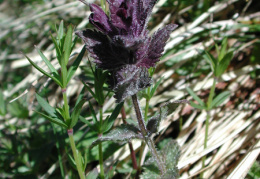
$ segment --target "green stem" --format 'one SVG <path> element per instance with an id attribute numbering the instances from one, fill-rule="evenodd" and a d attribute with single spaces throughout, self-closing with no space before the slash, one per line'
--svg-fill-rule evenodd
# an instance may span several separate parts
<path id="1" fill-rule="evenodd" d="M 69 108 L 68 101 L 66 93 L 66 89 L 62 89 L 64 103 L 65 117 L 65 121 L 67 124 L 68 120 L 70 120 Z"/>
<path id="2" fill-rule="evenodd" d="M 205 131 L 204 145 L 204 149 L 206 149 L 207 148 L 208 134 L 209 125 L 210 113 L 209 113 L 211 109 L 211 104 L 213 100 L 213 98 L 215 94 L 216 81 L 217 81 L 215 77 L 214 77 L 213 81 L 213 85 L 211 87 L 209 97 L 207 103 L 207 112 Z M 206 156 L 205 155 L 202 159 L 202 170 L 205 166 Z M 204 173 L 203 171 L 200 175 L 200 178 L 203 178 Z"/>
<path id="3" fill-rule="evenodd" d="M 103 179 L 104 179 L 104 173 L 103 158 L 102 143 L 99 143 L 99 156 L 100 172 L 100 178 Z M 102 128 L 103 118 L 103 108 L 101 105 L 100 110 L 100 129 Z M 103 136 L 102 135 L 101 131 L 99 134 L 99 137 Z"/>
<path id="4" fill-rule="evenodd" d="M 132 96 L 132 100 L 133 104 L 136 114 L 139 126 L 141 130 L 142 135 L 152 154 L 152 155 L 157 163 L 159 169 L 161 173 L 162 174 L 166 173 L 166 169 L 157 152 L 153 141 L 152 140 L 148 135 L 148 132 L 145 125 L 142 114 L 137 97 L 136 93 L 135 95 Z"/>
<path id="5" fill-rule="evenodd" d="M 70 141 L 71 149 L 72 149 L 74 158 L 76 165 L 80 178 L 81 179 L 85 179 L 84 172 L 83 172 L 81 163 L 79 159 L 78 152 L 76 148 L 73 136 L 73 129 L 68 129 L 69 141 Z"/>

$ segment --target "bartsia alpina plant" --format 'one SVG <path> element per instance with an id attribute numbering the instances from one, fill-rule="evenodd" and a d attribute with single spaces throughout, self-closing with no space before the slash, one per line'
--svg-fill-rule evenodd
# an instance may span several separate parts
<path id="1" fill-rule="evenodd" d="M 98 67 L 110 72 L 109 84 L 115 93 L 115 97 L 119 103 L 127 97 L 134 95 L 139 91 L 151 85 L 151 78 L 149 77 L 148 70 L 150 67 L 154 67 L 156 63 L 162 55 L 163 50 L 171 32 L 178 26 L 174 24 L 168 25 L 164 28 L 157 31 L 150 37 L 147 28 L 148 21 L 156 1 L 157 0 L 107 0 L 110 12 L 109 16 L 98 6 L 94 4 L 89 5 L 92 13 L 89 18 L 90 23 L 96 27 L 96 30 L 91 30 L 89 29 L 82 31 L 75 32 L 79 37 L 83 39 L 89 52 L 94 59 L 94 61 Z"/>

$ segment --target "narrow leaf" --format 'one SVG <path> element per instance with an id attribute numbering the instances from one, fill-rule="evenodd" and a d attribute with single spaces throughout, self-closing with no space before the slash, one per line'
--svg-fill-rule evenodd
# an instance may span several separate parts
<path id="1" fill-rule="evenodd" d="M 63 37 L 64 33 L 64 26 L 63 19 L 60 23 L 58 33 L 58 37 L 59 41 L 61 41 Z"/>
<path id="2" fill-rule="evenodd" d="M 60 114 L 51 106 L 50 106 L 48 102 L 39 95 L 36 93 L 36 98 L 41 107 L 46 111 L 44 112 L 47 112 L 51 117 L 60 118 L 58 119 L 63 120 Z"/>
<path id="3" fill-rule="evenodd" d="M 152 97 L 157 89 L 161 82 L 164 78 L 165 77 L 161 77 L 159 81 L 156 82 L 154 86 L 150 87 L 152 88 L 150 93 L 150 97 Z"/>
<path id="4" fill-rule="evenodd" d="M 218 55 L 218 61 L 221 62 L 223 58 L 226 54 L 227 46 L 228 42 L 227 44 L 228 40 L 227 42 L 227 37 L 225 37 L 222 42 L 221 45 L 221 49 L 219 54 Z"/>
<path id="5" fill-rule="evenodd" d="M 195 108 L 203 110 L 204 109 L 206 109 L 206 107 L 202 106 L 191 101 L 190 100 L 190 105 Z"/>
<path id="6" fill-rule="evenodd" d="M 56 51 L 56 53 L 59 64 L 61 64 L 61 59 L 62 53 L 60 48 L 59 45 L 56 40 L 52 35 L 51 33 L 50 35 L 51 37 L 55 47 Z"/>
<path id="7" fill-rule="evenodd" d="M 90 113 L 91 111 L 92 118 L 95 124 L 96 123 L 98 122 L 96 115 L 96 114 L 90 101 L 89 100 Z"/>
<path id="8" fill-rule="evenodd" d="M 89 128 L 97 133 L 98 133 L 99 128 L 98 123 L 94 123 L 94 124 L 91 123 L 83 117 L 81 116 L 79 116 L 80 121 L 88 125 Z"/>
<path id="9" fill-rule="evenodd" d="M 119 142 L 119 143 L 131 141 L 129 140 L 134 139 L 143 139 L 143 137 L 139 130 L 136 126 L 128 124 L 122 124 L 116 128 L 110 131 L 110 132 L 103 136 L 98 138 L 96 141 L 94 141 L 90 147 L 91 148 L 100 143 L 100 142 L 107 141 Z"/>
<path id="10" fill-rule="evenodd" d="M 225 91 L 221 93 L 214 98 L 211 104 L 211 107 L 209 108 L 213 108 L 216 107 L 220 105 L 230 96 L 230 92 L 229 91 Z"/>
<path id="11" fill-rule="evenodd" d="M 71 67 L 69 68 L 67 76 L 67 81 L 70 81 L 72 77 L 75 73 L 84 55 L 86 50 L 85 46 L 84 46 L 74 62 L 73 63 Z"/>
<path id="12" fill-rule="evenodd" d="M 31 64 L 32 65 L 39 71 L 46 76 L 50 78 L 56 82 L 56 84 L 57 84 L 62 87 L 62 85 L 60 81 L 58 81 L 60 80 L 52 76 L 37 65 L 27 56 L 24 54 L 23 54 Z"/>
<path id="13" fill-rule="evenodd" d="M 83 99 L 78 103 L 77 103 L 72 113 L 71 117 L 71 121 L 70 128 L 73 128 L 76 124 L 79 118 L 80 113 L 83 105 L 85 103 L 85 99 Z"/>
<path id="14" fill-rule="evenodd" d="M 0 90 L 0 115 L 3 115 L 3 117 L 6 113 L 6 108 L 4 100 L 4 96 L 2 90 Z"/>
<path id="15" fill-rule="evenodd" d="M 38 53 L 41 57 L 42 59 L 46 64 L 51 72 L 57 75 L 58 75 L 58 72 L 57 71 L 46 57 L 38 48 L 36 45 L 35 47 Z"/>
<path id="16" fill-rule="evenodd" d="M 227 68 L 229 64 L 233 57 L 233 51 L 231 51 L 227 53 L 220 62 L 216 70 L 216 75 L 215 73 L 216 77 L 217 77 L 221 76 Z"/>
<path id="17" fill-rule="evenodd" d="M 205 52 L 206 55 L 203 55 L 204 59 L 209 63 L 212 71 L 214 72 L 217 64 L 217 60 L 209 53 L 206 51 Z"/>
<path id="18" fill-rule="evenodd" d="M 88 85 L 89 84 L 87 84 L 83 82 L 82 83 L 91 94 L 96 100 L 96 95 L 95 94 Z"/>
<path id="19" fill-rule="evenodd" d="M 64 58 L 63 60 L 65 61 L 65 65 L 67 65 L 70 55 L 71 51 L 72 42 L 72 38 L 73 30 L 71 25 L 70 25 L 66 34 L 66 36 L 63 49 L 64 54 Z"/>
<path id="20" fill-rule="evenodd" d="M 192 91 L 188 86 L 186 89 L 191 96 L 202 106 L 205 106 L 205 103 Z"/>
<path id="21" fill-rule="evenodd" d="M 41 115 L 47 119 L 51 122 L 56 124 L 67 129 L 68 127 L 66 123 L 57 118 L 53 118 L 43 113 L 36 111 L 35 112 Z"/>
<path id="22" fill-rule="evenodd" d="M 114 109 L 110 117 L 106 120 L 105 119 L 105 123 L 103 123 L 102 128 L 103 128 L 102 133 L 104 133 L 110 130 L 113 125 L 115 120 L 120 112 L 122 107 L 124 103 L 125 102 L 120 102 L 122 103 L 117 104 L 116 108 Z"/>

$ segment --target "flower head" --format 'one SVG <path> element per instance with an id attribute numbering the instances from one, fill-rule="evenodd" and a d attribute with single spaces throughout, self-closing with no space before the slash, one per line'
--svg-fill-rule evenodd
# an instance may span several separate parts
<path id="1" fill-rule="evenodd" d="M 94 4 L 90 4 L 90 9 L 92 13 L 89 18 L 90 23 L 94 25 L 97 30 L 92 30 L 88 29 L 84 31 L 79 31 L 75 33 L 83 39 L 91 56 L 98 67 L 110 71 L 111 77 L 110 84 L 114 91 L 117 102 L 124 100 L 127 96 L 135 94 L 139 91 L 147 87 L 151 84 L 151 78 L 149 77 L 147 69 L 154 66 L 161 56 L 170 34 L 177 26 L 173 24 L 168 25 L 164 28 L 157 31 L 150 38 L 148 35 L 149 31 L 146 29 L 150 14 L 157 0 L 107 0 L 109 6 L 110 14 L 108 17 L 100 7 Z"/>

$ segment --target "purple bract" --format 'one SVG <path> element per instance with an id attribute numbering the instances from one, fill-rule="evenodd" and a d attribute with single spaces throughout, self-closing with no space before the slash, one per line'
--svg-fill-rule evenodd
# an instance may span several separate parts
<path id="1" fill-rule="evenodd" d="M 92 13 L 89 18 L 90 23 L 94 25 L 97 30 L 91 30 L 89 29 L 82 31 L 75 32 L 79 37 L 83 39 L 90 54 L 97 66 L 98 67 L 110 71 L 111 78 L 109 81 L 111 87 L 114 91 L 117 102 L 121 102 L 128 96 L 135 94 L 139 91 L 151 85 L 151 81 L 147 69 L 154 66 L 161 56 L 170 34 L 178 25 L 170 24 L 154 33 L 151 38 L 148 36 L 149 32 L 146 28 L 152 10 L 157 0 L 107 0 L 108 4 L 109 4 L 110 16 L 107 16 L 103 10 L 98 6 L 94 4 L 90 4 L 90 9 Z"/>

